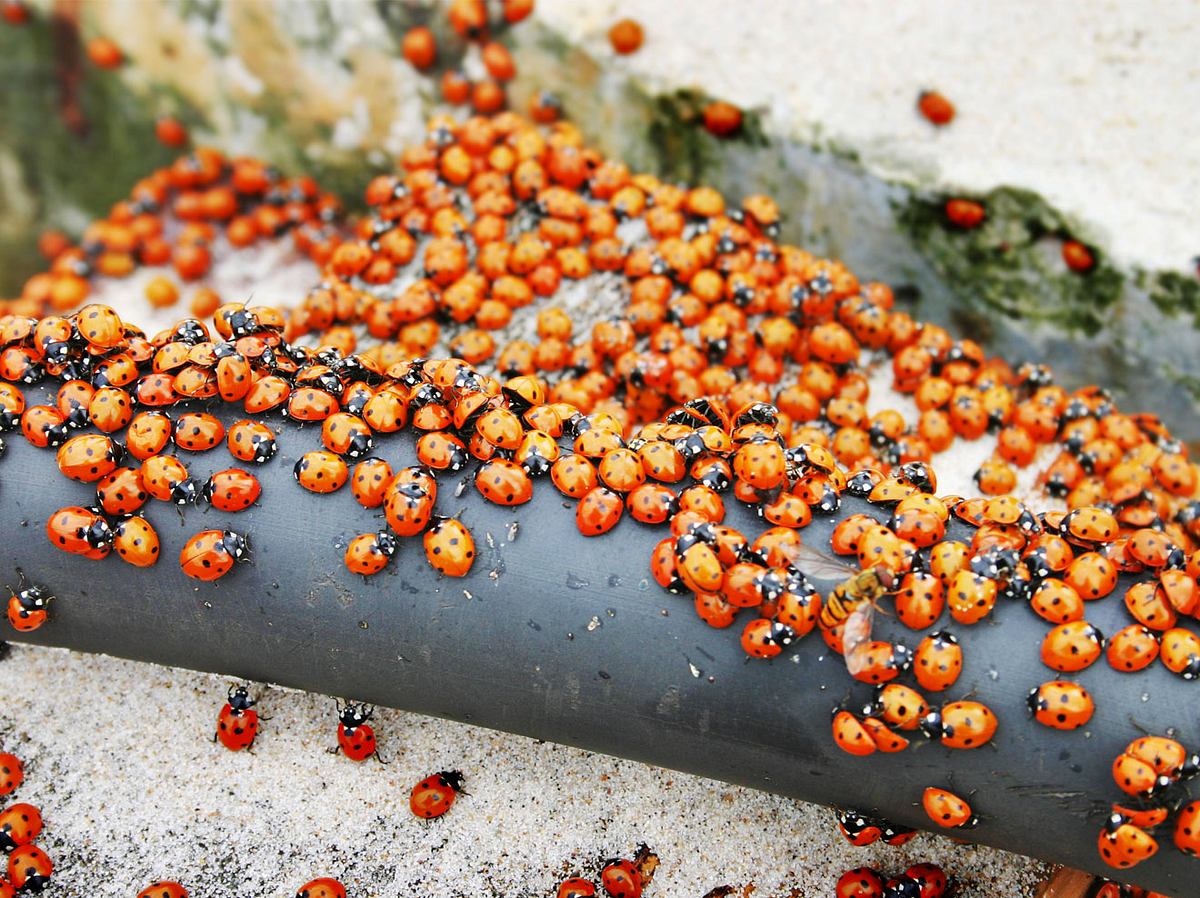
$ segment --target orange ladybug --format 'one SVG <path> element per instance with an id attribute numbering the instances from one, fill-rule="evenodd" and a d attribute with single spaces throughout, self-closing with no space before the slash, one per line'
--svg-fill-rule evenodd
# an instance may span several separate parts
<path id="1" fill-rule="evenodd" d="M 923 792 L 922 804 L 927 815 L 933 822 L 942 827 L 966 829 L 971 828 L 978 823 L 978 818 L 973 815 L 971 807 L 964 799 L 945 789 L 934 787 L 927 787 Z"/>

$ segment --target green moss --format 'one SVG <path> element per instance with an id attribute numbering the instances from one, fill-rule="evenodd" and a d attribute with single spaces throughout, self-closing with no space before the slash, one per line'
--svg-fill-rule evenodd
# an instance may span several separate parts
<path id="1" fill-rule="evenodd" d="M 1070 332 L 1095 335 L 1105 327 L 1108 310 L 1120 299 L 1126 278 L 1100 255 L 1092 270 L 1083 275 L 1068 270 L 1059 257 L 1060 240 L 1076 231 L 1065 217 L 1033 192 L 1011 188 L 999 188 L 976 200 L 983 202 L 988 214 L 982 225 L 966 231 L 951 224 L 944 215 L 945 197 L 911 196 L 897 208 L 897 222 L 953 292 L 969 306 L 989 310 L 1013 318 L 1051 324 Z"/>
<path id="2" fill-rule="evenodd" d="M 655 149 L 656 174 L 691 184 L 709 183 L 705 176 L 732 147 L 762 147 L 768 144 L 763 127 L 761 114 L 753 110 L 742 110 L 742 126 L 737 133 L 727 138 L 717 138 L 704 128 L 703 110 L 714 98 L 697 90 L 685 89 L 670 93 L 646 97 L 649 117 L 647 132 L 648 144 Z"/>
<path id="3" fill-rule="evenodd" d="M 1147 278 L 1143 272 L 1142 282 L 1149 281 L 1146 285 L 1149 297 L 1156 307 L 1168 315 L 1173 316 L 1184 314 L 1192 316 L 1193 326 L 1200 327 L 1200 280 L 1194 277 L 1176 272 L 1159 272 Z"/>

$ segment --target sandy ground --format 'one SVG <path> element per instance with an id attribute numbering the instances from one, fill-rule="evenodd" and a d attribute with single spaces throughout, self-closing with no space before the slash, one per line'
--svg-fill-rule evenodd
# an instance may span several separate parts
<path id="1" fill-rule="evenodd" d="M 726 883 L 758 898 L 825 898 L 842 870 L 868 864 L 896 874 L 915 861 L 933 860 L 962 879 L 962 898 L 1029 895 L 1044 867 L 1030 860 L 922 834 L 903 848 L 854 848 L 842 839 L 826 809 L 637 763 L 396 711 L 378 710 L 375 728 L 387 766 L 327 754 L 336 741 L 336 714 L 331 699 L 279 689 L 261 690 L 262 729 L 252 755 L 229 752 L 210 741 L 228 683 L 218 677 L 63 651 L 15 647 L 0 668 L 6 701 L 0 714 L 0 747 L 27 759 L 26 782 L 15 797 L 41 806 L 47 823 L 42 842 L 59 866 L 51 896 L 130 896 L 154 878 L 176 877 L 198 898 L 285 896 L 316 875 L 338 875 L 357 898 L 551 895 L 561 877 L 574 873 L 597 875 L 600 861 L 649 843 L 663 863 L 646 896 L 699 896 Z M 428 823 L 412 816 L 406 803 L 412 784 L 442 768 L 463 770 L 468 792 L 443 819 Z"/>

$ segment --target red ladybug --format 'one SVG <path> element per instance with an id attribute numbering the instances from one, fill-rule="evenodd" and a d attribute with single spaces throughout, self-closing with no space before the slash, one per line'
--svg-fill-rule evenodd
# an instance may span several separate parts
<path id="1" fill-rule="evenodd" d="M 962 671 L 963 653 L 956 637 L 948 631 L 937 631 L 924 638 L 915 651 L 913 659 L 913 672 L 919 684 L 925 689 L 931 691 L 943 691 L 953 685 Z"/>
<path id="2" fill-rule="evenodd" d="M 61 473 L 70 479 L 85 483 L 93 483 L 103 478 L 116 468 L 123 452 L 122 448 L 109 437 L 98 434 L 83 434 L 71 438 L 60 446 L 57 453 L 57 465 Z"/>
<path id="3" fill-rule="evenodd" d="M 1062 730 L 1076 729 L 1088 723 L 1095 711 L 1094 701 L 1086 689 L 1079 684 L 1069 681 L 1055 680 L 1043 684 L 1031 690 L 1027 698 L 1027 704 L 1035 720 L 1042 725 Z"/>
<path id="4" fill-rule="evenodd" d="M 944 705 L 940 711 L 932 711 L 922 719 L 921 728 L 926 735 L 940 740 L 944 746 L 954 749 L 971 749 L 978 748 L 990 741 L 998 726 L 997 717 L 987 706 L 975 701 L 959 701 Z"/>
<path id="5" fill-rule="evenodd" d="M 640 898 L 643 888 L 642 878 L 633 862 L 625 859 L 620 859 L 607 862 L 601 872 L 601 885 L 611 898 Z"/>
<path id="6" fill-rule="evenodd" d="M 23 766 L 21 760 L 10 753 L 0 752 L 0 797 L 10 794 L 18 788 L 24 779 Z"/>
<path id="7" fill-rule="evenodd" d="M 15 593 L 10 589 L 10 598 L 7 608 L 8 619 L 13 628 L 21 632 L 28 632 L 38 629 L 46 622 L 48 615 L 48 604 L 54 598 L 37 586 L 28 586 Z M 1 789 L 0 795 L 5 794 Z"/>
<path id="8" fill-rule="evenodd" d="M 1173 840 L 1177 848 L 1184 853 L 1193 857 L 1200 857 L 1200 801 L 1192 801 L 1180 810 L 1176 819 Z"/>
<path id="9" fill-rule="evenodd" d="M 434 569 L 445 576 L 462 577 L 469 573 L 476 555 L 474 542 L 470 532 L 458 519 L 441 519 L 424 534 L 423 542 L 427 560 Z"/>
<path id="10" fill-rule="evenodd" d="M 374 730 L 369 723 L 373 716 L 374 708 L 367 705 L 348 702 L 344 707 L 338 704 L 339 723 L 338 730 L 338 745 L 329 751 L 336 754 L 340 749 L 351 761 L 362 762 L 373 756 L 382 763 L 384 763 L 378 752 Z"/>
<path id="11" fill-rule="evenodd" d="M 948 828 L 971 828 L 978 822 L 969 805 L 964 799 L 947 790 L 929 786 L 924 792 L 922 800 L 923 807 L 930 820 L 940 826 Z"/>
<path id="12" fill-rule="evenodd" d="M 223 424 L 211 414 L 190 412 L 179 416 L 175 424 L 174 441 L 179 448 L 195 452 L 202 452 L 213 448 L 225 438 L 225 429 Z"/>
<path id="13" fill-rule="evenodd" d="M 303 488 L 316 493 L 331 493 L 340 489 L 349 478 L 349 469 L 345 460 L 333 453 L 326 450 L 314 450 L 306 453 L 296 462 L 293 473 L 296 480 Z"/>
<path id="14" fill-rule="evenodd" d="M 26 803 L 16 803 L 6 808 L 0 815 L 0 851 L 9 852 L 20 846 L 30 844 L 40 833 L 43 827 L 43 821 L 40 811 L 36 806 Z"/>
<path id="15" fill-rule="evenodd" d="M 261 422 L 243 419 L 230 426 L 226 436 L 226 441 L 230 454 L 239 460 L 256 464 L 262 464 L 271 459 L 277 450 L 277 445 L 274 432 L 265 424 Z"/>
<path id="16" fill-rule="evenodd" d="M 337 880 L 329 877 L 322 877 L 313 880 L 300 887 L 296 894 L 296 898 L 347 898 L 346 888 Z"/>
<path id="17" fill-rule="evenodd" d="M 557 888 L 555 898 L 593 898 L 596 894 L 596 887 L 594 883 L 582 877 L 571 877 L 562 881 Z"/>
<path id="18" fill-rule="evenodd" d="M 93 509 L 76 506 L 68 506 L 57 510 L 48 518 L 46 526 L 47 535 L 52 545 L 66 552 L 83 555 L 90 558 L 104 558 L 111 548 L 113 535 L 108 523 L 100 513 Z"/>
<path id="19" fill-rule="evenodd" d="M 251 748 L 258 731 L 259 715 L 254 709 L 257 700 L 251 697 L 246 686 L 229 686 L 227 693 L 227 701 L 222 707 L 218 715 L 213 741 L 220 741 L 229 751 L 239 751 Z"/>
<path id="20" fill-rule="evenodd" d="M 119 520 L 113 528 L 113 548 L 122 560 L 134 566 L 143 567 L 153 566 L 158 560 L 160 552 L 160 541 L 156 530 L 145 518 L 137 515 L 131 515 Z"/>
<path id="21" fill-rule="evenodd" d="M 844 872 L 839 878 L 835 887 L 835 898 L 882 898 L 884 891 L 883 879 L 878 872 L 868 867 L 859 867 Z"/>
<path id="22" fill-rule="evenodd" d="M 851 713 L 845 710 L 836 710 L 833 719 L 832 727 L 834 740 L 838 747 L 850 754 L 857 756 L 864 756 L 874 753 L 877 749 L 877 745 L 869 732 L 859 720 Z"/>
<path id="23" fill-rule="evenodd" d="M 41 892 L 49 881 L 53 872 L 53 863 L 47 854 L 37 845 L 28 844 L 17 847 L 9 856 L 7 868 L 9 882 L 18 891 Z"/>
<path id="24" fill-rule="evenodd" d="M 1118 869 L 1128 869 L 1157 854 L 1158 842 L 1143 830 L 1128 821 L 1123 815 L 1113 814 L 1102 829 L 1098 837 L 1098 850 L 1104 862 Z"/>
<path id="25" fill-rule="evenodd" d="M 202 490 L 202 498 L 218 510 L 233 513 L 244 510 L 254 504 L 261 495 L 261 486 L 257 478 L 249 472 L 238 468 L 231 468 L 216 472 L 209 477 Z"/>
<path id="26" fill-rule="evenodd" d="M 397 549 L 397 541 L 391 534 L 385 531 L 374 533 L 365 533 L 354 537 L 347 546 L 344 556 L 344 564 L 353 573 L 369 576 L 379 573 L 385 568 Z"/>
<path id="27" fill-rule="evenodd" d="M 97 503 L 106 514 L 116 516 L 132 514 L 139 510 L 150 498 L 143 486 L 140 470 L 127 467 L 117 467 L 97 483 Z"/>
<path id="28" fill-rule="evenodd" d="M 432 819 L 442 816 L 450 809 L 458 795 L 463 793 L 463 774 L 458 771 L 443 771 L 426 777 L 414 787 L 410 796 L 410 808 L 415 816 L 425 819 Z"/>
<path id="29" fill-rule="evenodd" d="M 904 875 L 916 881 L 920 887 L 920 898 L 943 898 L 948 892 L 950 885 L 949 879 L 943 870 L 938 866 L 932 863 L 919 863 L 908 868 Z"/>
<path id="30" fill-rule="evenodd" d="M 249 545 L 246 537 L 233 531 L 205 530 L 190 538 L 180 552 L 180 565 L 186 575 L 198 580 L 213 581 L 225 576 L 232 568 L 235 562 L 245 562 L 249 560 Z"/>
<path id="31" fill-rule="evenodd" d="M 860 847 L 872 844 L 881 838 L 881 827 L 879 821 L 857 811 L 838 809 L 836 813 L 839 829 L 843 836 L 853 845 Z"/>
<path id="32" fill-rule="evenodd" d="M 180 883 L 172 881 L 160 881 L 151 884 L 138 893 L 137 898 L 188 898 L 188 892 Z"/>
<path id="33" fill-rule="evenodd" d="M 475 485 L 480 494 L 489 501 L 499 505 L 512 506 L 528 502 L 532 497 L 533 485 L 528 473 L 516 463 L 503 459 L 492 459 L 480 467 L 475 476 Z"/>

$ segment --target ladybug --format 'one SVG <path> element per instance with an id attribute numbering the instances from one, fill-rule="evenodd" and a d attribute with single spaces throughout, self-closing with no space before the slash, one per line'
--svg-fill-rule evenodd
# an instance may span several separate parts
<path id="1" fill-rule="evenodd" d="M 113 541 L 112 546 L 122 561 L 138 567 L 151 567 L 158 561 L 160 550 L 160 541 L 156 530 L 145 518 L 137 515 L 132 515 L 120 519 L 113 527 Z"/>
<path id="2" fill-rule="evenodd" d="M 940 867 L 932 863 L 920 863 L 909 867 L 905 872 L 905 876 L 917 882 L 920 888 L 920 898 L 942 898 L 949 892 L 950 880 Z"/>
<path id="3" fill-rule="evenodd" d="M 226 437 L 224 425 L 215 417 L 207 413 L 188 412 L 179 416 L 175 423 L 174 436 L 175 443 L 179 448 L 195 452 L 203 452 L 213 448 Z"/>
<path id="4" fill-rule="evenodd" d="M 348 702 L 343 706 L 338 702 L 337 707 L 339 717 L 338 734 L 338 745 L 328 751 L 335 754 L 340 751 L 353 761 L 362 762 L 374 755 L 380 763 L 384 763 L 378 752 L 374 730 L 369 723 L 373 716 L 374 710 L 373 706 Z"/>
<path id="5" fill-rule="evenodd" d="M 582 877 L 573 876 L 564 880 L 558 885 L 555 898 L 593 898 L 596 894 L 596 887 L 594 883 Z"/>
<path id="6" fill-rule="evenodd" d="M 1076 545 L 1089 548 L 1114 541 L 1119 536 L 1119 525 L 1112 514 L 1094 506 L 1086 506 L 1070 511 L 1062 521 L 1059 529 L 1062 536 Z"/>
<path id="7" fill-rule="evenodd" d="M 162 452 L 170 443 L 173 438 L 174 428 L 173 422 L 166 412 L 158 410 L 150 410 L 141 412 L 134 416 L 126 430 L 126 448 L 130 455 L 143 462 L 147 459 Z"/>
<path id="8" fill-rule="evenodd" d="M 913 657 L 913 673 L 921 687 L 930 691 L 944 691 L 955 683 L 962 670 L 963 653 L 957 639 L 952 633 L 942 630 L 933 633 L 925 637 L 918 646 Z"/>
<path id="9" fill-rule="evenodd" d="M 220 741 L 223 746 L 232 752 L 251 748 L 258 731 L 259 715 L 253 708 L 258 701 L 250 696 L 248 687 L 243 685 L 231 686 L 227 690 L 227 701 L 219 711 L 216 728 L 213 738 L 214 742 Z"/>
<path id="10" fill-rule="evenodd" d="M 652 525 L 665 523 L 678 509 L 678 499 L 674 491 L 660 483 L 644 483 L 629 492 L 626 498 L 626 507 L 633 518 L 642 523 Z"/>
<path id="11" fill-rule="evenodd" d="M 883 898 L 884 890 L 883 880 L 879 873 L 870 867 L 859 867 L 844 872 L 837 881 L 835 888 L 835 898 Z"/>
<path id="12" fill-rule="evenodd" d="M 26 803 L 15 803 L 0 812 L 0 851 L 9 852 L 20 846 L 32 843 L 40 833 L 43 827 L 43 821 L 40 811 L 36 806 Z"/>
<path id="13" fill-rule="evenodd" d="M 351 475 L 351 491 L 356 501 L 365 508 L 376 508 L 382 505 L 385 499 L 387 488 L 393 477 L 392 467 L 381 458 L 368 458 L 360 461 L 354 466 Z"/>
<path id="14" fill-rule="evenodd" d="M 453 518 L 439 519 L 425 534 L 423 540 L 426 557 L 430 565 L 442 575 L 454 577 L 463 577 L 470 571 L 475 557 L 475 545 L 470 532 L 465 525 Z"/>
<path id="15" fill-rule="evenodd" d="M 181 505 L 191 504 L 199 499 L 201 492 L 201 484 L 190 476 L 186 467 L 176 456 L 156 455 L 145 460 L 140 470 L 141 481 L 145 490 L 151 498 Z"/>
<path id="16" fill-rule="evenodd" d="M 188 898 L 188 892 L 179 882 L 163 880 L 150 884 L 139 892 L 136 898 Z"/>
<path id="17" fill-rule="evenodd" d="M 48 604 L 54 598 L 37 586 L 28 586 L 15 593 L 10 589 L 10 597 L 7 608 L 8 619 L 13 628 L 21 632 L 30 632 L 42 626 L 48 618 Z M 7 794 L 0 788 L 0 795 Z M 0 756 L 2 758 L 12 756 Z"/>
<path id="18" fill-rule="evenodd" d="M 912 840 L 915 836 L 917 831 L 913 828 L 905 827 L 886 821 L 881 821 L 881 840 L 887 844 L 893 846 L 901 846 Z"/>
<path id="19" fill-rule="evenodd" d="M 213 507 L 219 510 L 232 513 L 244 510 L 256 502 L 261 494 L 261 486 L 257 478 L 249 472 L 235 468 L 232 468 L 216 472 L 209 477 L 202 490 L 202 497 Z"/>
<path id="20" fill-rule="evenodd" d="M 16 756 L 5 752 L 0 752 L 0 797 L 10 794 L 20 786 L 24 779 L 23 764 Z"/>
<path id="21" fill-rule="evenodd" d="M 1112 767 L 1112 773 L 1115 784 L 1125 793 L 1134 796 L 1148 795 L 1161 790 L 1171 784 L 1169 779 L 1160 779 L 1158 772 L 1146 761 L 1127 752 L 1119 755 L 1115 758 Z"/>
<path id="22" fill-rule="evenodd" d="M 189 539 L 180 552 L 180 566 L 187 576 L 204 581 L 213 581 L 221 578 L 231 570 L 235 562 L 245 562 L 249 560 L 249 545 L 246 537 L 233 531 L 207 530 L 195 535 Z"/>
<path id="23" fill-rule="evenodd" d="M 379 573 L 385 568 L 397 549 L 397 541 L 391 534 L 385 531 L 374 533 L 364 533 L 353 538 L 348 545 L 344 557 L 345 565 L 350 572 L 368 576 Z"/>
<path id="24" fill-rule="evenodd" d="M 624 510 L 624 502 L 620 494 L 602 486 L 596 486 L 587 493 L 578 504 L 576 511 L 576 525 L 581 534 L 588 537 L 596 536 L 608 532 L 619 522 Z"/>
<path id="25" fill-rule="evenodd" d="M 329 451 L 352 460 L 363 458 L 369 454 L 374 444 L 371 429 L 361 417 L 345 412 L 337 412 L 325 418 L 322 425 L 322 442 Z"/>
<path id="26" fill-rule="evenodd" d="M 897 677 L 911 666 L 912 654 L 908 648 L 902 644 L 878 640 L 868 640 L 857 644 L 847 656 L 847 666 L 855 680 L 875 685 L 887 682 Z"/>
<path id="27" fill-rule="evenodd" d="M 64 416 L 55 408 L 42 405 L 28 406 L 20 415 L 20 425 L 22 434 L 31 445 L 40 448 L 54 448 L 60 446 L 68 440 L 70 428 Z"/>
<path id="28" fill-rule="evenodd" d="M 899 620 L 906 626 L 915 630 L 922 630 L 934 625 L 942 613 L 945 604 L 943 583 L 937 576 L 928 572 L 910 572 L 901 579 L 900 588 L 895 597 L 895 609 Z"/>
<path id="29" fill-rule="evenodd" d="M 643 890 L 643 883 L 642 878 L 633 862 L 625 859 L 607 861 L 602 869 L 600 878 L 602 886 L 611 898 L 640 898 Z"/>
<path id="30" fill-rule="evenodd" d="M 347 892 L 343 885 L 336 879 L 329 877 L 322 877 L 313 880 L 300 887 L 296 894 L 296 898 L 347 898 Z"/>
<path id="31" fill-rule="evenodd" d="M 1118 631 L 1109 641 L 1105 656 L 1111 666 L 1118 671 L 1132 672 L 1144 669 L 1154 662 L 1159 656 L 1160 647 L 1158 639 L 1152 630 L 1140 624 L 1132 624 Z"/>
<path id="32" fill-rule="evenodd" d="M 312 492 L 321 494 L 335 492 L 345 484 L 349 477 L 349 469 L 346 462 L 339 456 L 327 450 L 315 450 L 305 453 L 296 463 L 293 470 L 295 479 L 304 488 Z"/>
<path id="33" fill-rule="evenodd" d="M 881 823 L 867 815 L 855 810 L 837 809 L 836 814 L 839 829 L 843 836 L 854 846 L 863 847 L 872 844 L 881 838 Z"/>
<path id="34" fill-rule="evenodd" d="M 97 503 L 106 515 L 117 516 L 132 514 L 140 509 L 150 497 L 143 487 L 140 470 L 127 467 L 118 467 L 102 478 L 97 485 Z"/>
<path id="35" fill-rule="evenodd" d="M 53 864 L 49 856 L 39 847 L 33 844 L 18 846 L 9 856 L 7 867 L 9 883 L 18 891 L 41 892 L 48 883 L 53 872 Z"/>
<path id="36" fill-rule="evenodd" d="M 457 437 L 449 433 L 438 431 L 424 433 L 417 441 L 416 450 L 419 462 L 434 471 L 456 473 L 465 467 L 469 457 L 466 445 Z"/>
<path id="37" fill-rule="evenodd" d="M 1182 852 L 1193 857 L 1200 857 L 1200 801 L 1192 801 L 1181 809 L 1176 818 L 1173 839 L 1175 845 Z"/>
<path id="38" fill-rule="evenodd" d="M 917 103 L 918 110 L 925 119 L 935 126 L 944 126 L 949 124 L 955 116 L 955 108 L 952 102 L 940 93 L 932 90 L 926 90 L 919 93 Z"/>
<path id="39" fill-rule="evenodd" d="M 1172 628 L 1165 631 L 1161 636 L 1160 657 L 1163 664 L 1168 670 L 1186 680 L 1193 680 L 1200 677 L 1200 636 L 1189 630 L 1181 628 Z"/>
<path id="40" fill-rule="evenodd" d="M 47 535 L 52 545 L 66 552 L 83 555 L 90 558 L 104 558 L 111 548 L 113 535 L 108 523 L 97 510 L 76 506 L 68 506 L 57 510 L 48 518 L 46 526 Z"/>
<path id="41" fill-rule="evenodd" d="M 927 787 L 923 792 L 922 804 L 927 816 L 936 824 L 942 827 L 968 829 L 974 827 L 978 822 L 978 818 L 973 815 L 970 805 L 962 798 L 947 790 L 935 787 Z"/>
<path id="42" fill-rule="evenodd" d="M 795 631 L 790 627 L 767 618 L 759 618 L 748 622 L 741 635 L 741 646 L 748 655 L 755 658 L 768 659 L 779 655 L 796 637 Z"/>
<path id="43" fill-rule="evenodd" d="M 1031 609 L 1046 621 L 1055 624 L 1083 621 L 1085 613 L 1084 601 L 1075 589 L 1057 578 L 1047 577 L 1040 584 L 1029 599 Z"/>
<path id="44" fill-rule="evenodd" d="M 864 756 L 874 753 L 877 749 L 877 745 L 869 732 L 859 720 L 850 712 L 842 709 L 835 709 L 832 726 L 834 740 L 836 745 L 844 751 L 854 756 Z"/>
<path id="45" fill-rule="evenodd" d="M 921 898 L 921 884 L 916 880 L 907 876 L 899 876 L 888 880 L 885 884 L 884 898 Z"/>
<path id="46" fill-rule="evenodd" d="M 497 505 L 512 506 L 523 504 L 531 500 L 533 492 L 533 484 L 527 472 L 517 464 L 506 459 L 497 458 L 487 462 L 478 469 L 474 481 L 477 490 L 485 499 Z"/>
<path id="47" fill-rule="evenodd" d="M 226 436 L 226 441 L 230 454 L 238 460 L 256 464 L 262 464 L 274 457 L 277 447 L 274 431 L 262 422 L 245 419 L 236 422 L 229 427 Z"/>
<path id="48" fill-rule="evenodd" d="M 464 794 L 462 773 L 458 771 L 444 771 L 428 776 L 413 787 L 410 797 L 410 809 L 415 816 L 424 819 L 433 819 L 444 815 L 451 807 L 459 794 Z"/>
<path id="49" fill-rule="evenodd" d="M 879 718 L 889 726 L 908 731 L 917 729 L 922 718 L 929 713 L 929 708 L 923 696 L 913 688 L 894 682 L 878 686 L 871 704 L 864 710 L 865 716 Z"/>
<path id="50" fill-rule="evenodd" d="M 1061 672 L 1077 672 L 1090 666 L 1101 654 L 1105 646 L 1105 640 L 1099 630 L 1085 621 L 1081 620 L 1060 624 L 1049 631 L 1043 641 L 1041 649 L 1041 659 L 1046 666 Z"/>
<path id="51" fill-rule="evenodd" d="M 939 739 L 943 745 L 953 749 L 972 749 L 980 747 L 990 741 L 996 730 L 998 724 L 996 716 L 987 706 L 975 701 L 959 701 L 944 705 L 940 711 L 932 711 L 921 720 L 921 730 L 931 738 Z"/>
<path id="52" fill-rule="evenodd" d="M 1045 726 L 1062 730 L 1071 730 L 1086 725 L 1093 715 L 1095 708 L 1094 701 L 1086 689 L 1076 682 L 1055 680 L 1043 684 L 1031 690 L 1027 698 L 1027 705 L 1035 720 Z"/>
<path id="53" fill-rule="evenodd" d="M 551 481 L 559 491 L 569 498 L 581 499 L 599 484 L 599 479 L 595 466 L 590 460 L 580 455 L 564 455 L 552 464 L 550 470 Z"/>
<path id="54" fill-rule="evenodd" d="M 386 520 L 393 531 L 400 536 L 414 536 L 427 529 L 434 509 L 436 496 L 436 483 L 431 476 L 421 480 L 407 480 L 405 472 L 413 469 L 405 469 L 396 474 L 385 489 L 383 502 Z"/>
<path id="55" fill-rule="evenodd" d="M 1122 814 L 1112 814 L 1098 836 L 1098 849 L 1103 860 L 1109 865 L 1119 869 L 1128 869 L 1156 854 L 1158 849 L 1158 842 L 1143 830 L 1129 822 Z"/>

